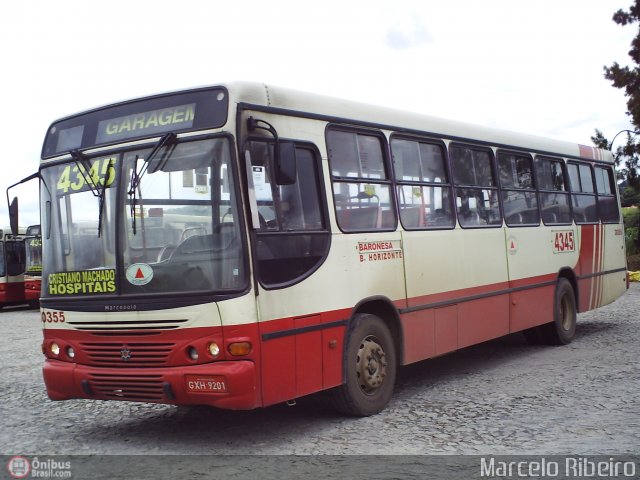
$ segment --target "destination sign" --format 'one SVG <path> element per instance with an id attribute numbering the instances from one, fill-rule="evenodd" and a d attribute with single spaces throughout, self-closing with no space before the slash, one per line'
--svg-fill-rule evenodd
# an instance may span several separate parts
<path id="1" fill-rule="evenodd" d="M 214 87 L 145 98 L 113 105 L 86 112 L 54 122 L 49 129 L 42 149 L 42 158 L 46 159 L 75 150 L 83 150 L 98 146 L 139 139 L 155 137 L 170 132 L 182 132 L 190 130 L 217 128 L 224 126 L 227 120 L 229 101 L 227 89 L 221 87 Z"/>
<path id="2" fill-rule="evenodd" d="M 151 135 L 176 130 L 191 128 L 195 119 L 196 103 L 183 105 L 134 114 L 101 121 L 98 125 L 98 129 L 96 139 L 96 144 L 106 143 L 129 138 L 133 136 Z"/>
<path id="3" fill-rule="evenodd" d="M 115 276 L 115 269 L 101 269 L 97 270 L 73 271 L 54 273 L 49 274 L 47 279 L 48 289 L 48 295 L 59 295 L 100 294 L 114 293 L 116 291 Z"/>

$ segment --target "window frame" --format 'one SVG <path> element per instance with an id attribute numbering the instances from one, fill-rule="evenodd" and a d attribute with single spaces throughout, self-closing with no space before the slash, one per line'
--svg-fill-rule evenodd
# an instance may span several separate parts
<path id="1" fill-rule="evenodd" d="M 392 133 L 390 136 L 389 145 L 394 183 L 394 191 L 398 212 L 398 219 L 403 229 L 409 231 L 442 230 L 448 230 L 455 229 L 457 224 L 457 220 L 454 189 L 451 172 L 448 149 L 446 143 L 441 139 L 419 136 L 413 136 L 404 134 Z M 449 205 L 451 213 L 451 224 L 442 226 L 431 226 L 427 225 L 414 227 L 407 227 L 402 220 L 402 210 L 400 200 L 398 193 L 398 188 L 404 186 L 437 187 L 447 189 L 449 193 Z M 426 144 L 440 147 L 443 155 L 443 160 L 446 178 L 446 182 L 431 182 L 420 180 L 416 181 L 399 179 L 396 170 L 396 164 L 393 151 L 393 144 L 394 140 L 410 141 L 419 144 Z"/>
<path id="2" fill-rule="evenodd" d="M 615 224 L 620 223 L 620 209 L 616 193 L 617 186 L 615 182 L 615 171 L 613 166 L 595 164 L 593 169 L 593 173 L 595 177 L 595 187 L 597 198 L 596 202 L 598 211 L 598 216 L 601 223 L 606 224 Z M 603 209 L 601 207 L 601 197 L 613 199 L 616 207 L 617 215 L 617 219 L 603 220 Z M 598 182 L 596 174 L 598 169 L 602 170 L 607 173 L 607 178 L 611 192 L 608 194 L 600 194 L 598 187 Z"/>
<path id="3" fill-rule="evenodd" d="M 533 160 L 534 172 L 539 200 L 540 215 L 542 223 L 547 226 L 556 226 L 573 225 L 573 204 L 569 182 L 568 172 L 566 163 L 564 158 L 547 155 L 535 155 Z M 570 221 L 566 222 L 546 222 L 543 213 L 543 194 L 560 194 L 565 196 L 568 198 L 568 202 Z M 563 178 L 564 190 L 556 190 L 544 189 L 542 188 L 538 179 L 539 173 L 539 161 L 550 161 L 559 163 L 562 171 Z"/>
<path id="4" fill-rule="evenodd" d="M 540 200 L 537 180 L 533 157 L 530 153 L 516 150 L 504 149 L 497 149 L 496 154 L 496 171 L 501 192 L 500 199 L 503 212 L 503 221 L 509 228 L 528 227 L 533 227 L 540 226 L 542 219 L 540 205 Z M 536 204 L 537 222 L 524 223 L 509 223 L 505 210 L 505 202 L 502 193 L 513 192 L 533 193 L 536 200 Z M 502 185 L 500 157 L 502 154 L 519 156 L 528 159 L 531 173 L 531 182 L 532 186 L 529 188 L 522 188 Z"/>
<path id="5" fill-rule="evenodd" d="M 316 174 L 316 185 L 319 198 L 319 211 L 321 221 L 324 227 L 319 230 L 266 230 L 250 227 L 250 236 L 252 240 L 252 263 L 254 267 L 254 278 L 264 290 L 275 290 L 290 287 L 305 280 L 318 270 L 325 262 L 330 252 L 332 240 L 332 232 L 327 201 L 322 157 L 318 148 L 313 142 L 294 139 L 280 138 L 281 141 L 290 141 L 294 143 L 296 149 L 306 149 L 311 153 Z M 258 252 L 259 243 L 261 238 L 270 237 L 292 237 L 301 235 L 326 236 L 326 244 L 323 254 L 316 264 L 301 275 L 284 282 L 270 283 L 265 282 L 262 274 Z M 242 152 L 246 151 L 250 142 L 262 142 L 271 146 L 275 143 L 273 139 L 255 135 L 246 137 L 242 145 Z M 273 157 L 270 162 L 273 163 Z"/>
<path id="6" fill-rule="evenodd" d="M 567 175 L 571 197 L 572 209 L 572 218 L 576 225 L 592 224 L 596 224 L 600 223 L 600 217 L 598 205 L 598 199 L 597 188 L 594 173 L 593 165 L 591 162 L 576 160 L 571 160 L 566 163 Z M 593 197 L 595 200 L 596 215 L 595 213 L 596 220 L 591 221 L 583 220 L 578 221 L 576 218 L 576 209 L 574 203 L 575 198 L 578 197 Z M 584 166 L 588 167 L 593 188 L 593 192 L 584 192 L 582 189 L 582 180 L 580 174 L 580 166 Z M 578 167 L 578 174 L 580 181 L 579 189 L 575 190 L 571 179 L 570 168 L 573 164 Z"/>
<path id="7" fill-rule="evenodd" d="M 457 223 L 461 228 L 466 229 L 493 228 L 501 228 L 504 224 L 504 215 L 500 188 L 497 176 L 496 156 L 493 147 L 471 143 L 461 142 L 450 142 L 448 146 L 448 153 L 450 165 L 451 179 L 453 187 L 454 197 L 454 207 Z M 480 191 L 489 190 L 496 192 L 498 203 L 498 212 L 500 217 L 500 221 L 496 223 L 489 223 L 474 225 L 469 224 L 463 225 L 460 221 L 459 208 L 457 204 L 458 190 L 476 190 Z M 490 168 L 493 182 L 493 186 L 477 185 L 457 184 L 455 177 L 455 171 L 453 163 L 452 148 L 461 147 L 489 153 Z"/>
<path id="8" fill-rule="evenodd" d="M 341 232 L 345 234 L 370 233 L 381 232 L 392 232 L 397 230 L 398 224 L 398 210 L 395 191 L 395 184 L 390 158 L 390 150 L 387 138 L 382 131 L 375 129 L 370 129 L 363 127 L 328 123 L 325 128 L 325 133 L 324 137 L 327 155 L 332 193 L 333 208 L 335 217 L 336 224 Z M 362 185 L 371 184 L 387 186 L 389 190 L 389 207 L 388 211 L 393 215 L 393 225 L 386 228 L 345 229 L 340 223 L 337 205 L 335 184 L 353 184 Z M 333 131 L 343 132 L 378 138 L 380 142 L 383 166 L 385 172 L 386 178 L 381 179 L 369 178 L 365 177 L 337 176 L 333 174 L 332 162 L 330 153 L 329 133 Z"/>

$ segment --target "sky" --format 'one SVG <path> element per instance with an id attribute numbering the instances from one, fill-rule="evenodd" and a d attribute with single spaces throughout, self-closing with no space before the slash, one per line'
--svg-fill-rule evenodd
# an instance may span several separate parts
<path id="1" fill-rule="evenodd" d="M 628 9 L 632 0 L 538 0 L 534 2 L 517 0 L 395 0 L 391 1 L 327 0 L 320 2 L 267 1 L 141 0 L 90 2 L 83 0 L 26 0 L 4 3 L 0 23 L 1 101 L 0 128 L 4 157 L 0 165 L 0 188 L 3 194 L 8 186 L 37 171 L 45 132 L 55 119 L 108 103 L 158 93 L 237 80 L 255 81 L 590 145 L 596 127 L 610 139 L 620 130 L 632 128 L 627 115 L 625 95 L 603 78 L 603 67 L 616 61 L 625 66 L 630 60 L 628 52 L 639 25 L 619 26 L 610 19 L 619 8 Z M 39 223 L 36 181 L 10 191 L 20 197 L 21 226 Z M 8 224 L 6 199 L 0 202 L 0 228 Z"/>

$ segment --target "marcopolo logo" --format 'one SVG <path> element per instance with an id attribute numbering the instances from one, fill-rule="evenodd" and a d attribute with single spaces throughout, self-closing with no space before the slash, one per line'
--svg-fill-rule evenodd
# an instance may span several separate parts
<path id="1" fill-rule="evenodd" d="M 30 460 L 22 456 L 14 456 L 8 461 L 7 468 L 11 477 L 20 479 L 25 478 L 30 474 L 30 478 L 43 478 L 47 479 L 64 478 L 72 478 L 71 461 L 57 460 L 52 458 L 42 459 L 35 457 Z"/>

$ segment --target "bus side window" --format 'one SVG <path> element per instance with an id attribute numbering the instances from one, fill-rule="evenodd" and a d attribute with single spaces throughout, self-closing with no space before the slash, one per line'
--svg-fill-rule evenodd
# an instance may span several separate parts
<path id="1" fill-rule="evenodd" d="M 393 137 L 391 141 L 391 146 L 395 176 L 397 184 L 397 195 L 399 206 L 401 223 L 406 230 L 421 229 L 452 228 L 455 224 L 453 212 L 451 187 L 446 166 L 444 146 L 442 144 Z"/>
<path id="2" fill-rule="evenodd" d="M 386 165 L 383 135 L 360 132 L 332 127 L 327 132 L 327 147 L 333 180 L 334 201 L 338 225 L 343 232 L 371 231 L 391 231 L 396 229 L 396 221 L 390 177 Z"/>
<path id="3" fill-rule="evenodd" d="M 596 188 L 598 196 L 598 211 L 600 220 L 604 223 L 618 223 L 620 218 L 617 200 L 615 194 L 615 185 L 613 172 L 611 168 L 595 166 Z"/>
<path id="4" fill-rule="evenodd" d="M 573 207 L 573 216 L 574 220 L 577 224 L 586 223 L 597 223 L 599 219 L 597 208 L 597 201 L 592 174 L 591 165 L 584 163 L 568 163 L 568 168 Z"/>
<path id="5" fill-rule="evenodd" d="M 310 148 L 296 147 L 297 171 L 296 182 L 290 185 L 277 185 L 273 180 L 273 143 L 261 141 L 251 141 L 247 143 L 252 163 L 254 185 L 260 218 L 260 228 L 256 230 L 256 253 L 258 261 L 260 282 L 267 288 L 277 288 L 287 286 L 308 276 L 320 266 L 324 260 L 329 246 L 330 236 L 327 226 L 318 155 Z"/>
<path id="6" fill-rule="evenodd" d="M 496 227 L 502 225 L 497 184 L 493 167 L 491 150 L 469 145 L 453 144 L 450 148 L 450 152 L 458 215 L 458 221 L 462 227 L 485 227 L 489 226 Z"/>
<path id="7" fill-rule="evenodd" d="M 535 167 L 537 184 L 540 195 L 541 216 L 545 225 L 567 225 L 572 223 L 572 218 L 570 196 L 565 173 L 564 162 L 560 159 L 537 156 L 534 162 Z"/>
<path id="8" fill-rule="evenodd" d="M 532 160 L 530 156 L 524 154 L 498 151 L 498 165 L 500 181 L 502 189 L 502 199 L 505 219 L 505 223 L 509 226 L 527 226 L 539 225 L 540 221 L 537 196 L 534 186 Z"/>

